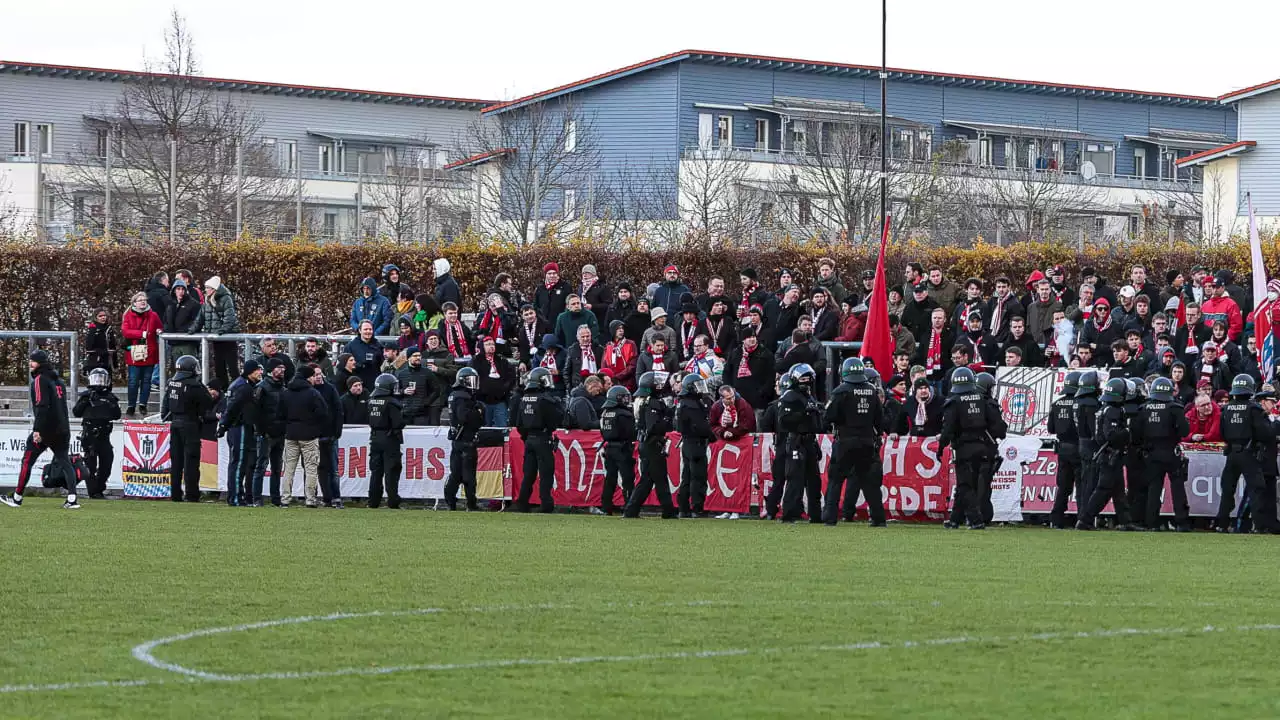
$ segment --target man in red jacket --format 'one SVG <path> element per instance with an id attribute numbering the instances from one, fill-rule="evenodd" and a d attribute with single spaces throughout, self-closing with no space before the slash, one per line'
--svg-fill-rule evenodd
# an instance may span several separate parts
<path id="1" fill-rule="evenodd" d="M 1189 442 L 1222 442 L 1220 427 L 1221 410 L 1211 399 L 1208 395 L 1198 394 L 1192 407 L 1187 408 L 1186 417 L 1190 425 L 1190 430 L 1184 441 Z"/>
<path id="2" fill-rule="evenodd" d="M 719 389 L 720 398 L 709 411 L 709 418 L 713 435 L 719 440 L 732 441 L 754 432 L 756 428 L 755 411 L 737 392 L 732 386 L 722 385 Z"/>
<path id="3" fill-rule="evenodd" d="M 1201 305 L 1201 313 L 1206 327 L 1211 327 L 1215 321 L 1221 320 L 1226 324 L 1228 338 L 1234 342 L 1239 342 L 1241 333 L 1243 329 L 1243 318 L 1239 307 L 1235 301 L 1229 296 L 1220 279 L 1210 276 L 1206 276 L 1204 283 L 1206 299 Z"/>

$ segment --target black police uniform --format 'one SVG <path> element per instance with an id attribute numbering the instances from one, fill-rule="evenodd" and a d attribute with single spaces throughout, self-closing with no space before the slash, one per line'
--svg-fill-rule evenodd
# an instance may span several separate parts
<path id="1" fill-rule="evenodd" d="M 849 483 L 844 499 L 845 517 L 851 519 L 860 492 L 867 501 L 871 525 L 879 526 L 886 524 L 881 488 L 881 435 L 885 432 L 886 420 L 879 395 L 874 385 L 865 382 L 842 382 L 832 393 L 824 414 L 824 425 L 834 426 L 836 436 L 828 476 L 828 483 L 822 520 L 829 525 L 836 525 L 840 515 L 842 490 L 847 479 Z"/>
<path id="2" fill-rule="evenodd" d="M 1080 475 L 1077 481 L 1076 493 L 1077 513 L 1077 521 L 1087 505 L 1097 483 L 1098 464 L 1095 456 L 1101 444 L 1097 436 L 1097 417 L 1100 404 L 1097 395 L 1076 396 L 1074 406 L 1074 424 L 1078 441 L 1078 447 L 1080 462 Z"/>
<path id="3" fill-rule="evenodd" d="M 534 482 L 539 482 L 540 511 L 544 513 L 554 513 L 554 498 L 553 494 L 555 475 L 553 432 L 565 424 L 565 410 L 563 401 L 554 395 L 554 389 L 526 389 L 520 400 L 516 426 L 525 444 L 523 464 L 523 477 L 515 508 L 518 512 L 528 512 Z"/>
<path id="4" fill-rule="evenodd" d="M 821 514 L 822 500 L 820 478 L 818 471 L 819 452 L 818 435 L 822 430 L 822 410 L 814 398 L 799 388 L 793 387 L 779 398 L 777 425 L 779 429 L 789 435 L 785 466 L 786 483 L 783 500 L 782 518 L 783 522 L 794 522 L 801 517 L 801 498 L 806 495 L 811 524 L 822 522 Z"/>
<path id="5" fill-rule="evenodd" d="M 178 371 L 168 383 L 167 390 L 162 400 L 161 417 L 170 423 L 171 500 L 176 501 L 198 502 L 200 494 L 200 456 L 202 436 L 202 425 L 205 415 L 215 405 L 213 400 L 198 374 L 188 371 Z"/>
<path id="6" fill-rule="evenodd" d="M 1264 485 L 1260 457 L 1266 448 L 1264 444 L 1269 436 L 1274 437 L 1274 431 L 1262 408 L 1250 399 L 1232 397 L 1222 411 L 1221 424 L 1226 460 L 1221 477 L 1221 496 L 1215 527 L 1221 532 L 1231 527 L 1231 513 L 1235 507 L 1235 495 L 1240 476 L 1244 477 L 1248 504 L 1253 508 L 1265 509 L 1269 505 L 1263 497 Z M 1267 517 L 1260 511 L 1254 519 L 1254 525 L 1259 531 L 1272 532 L 1276 530 L 1276 519 Z"/>
<path id="7" fill-rule="evenodd" d="M 469 388 L 459 387 L 454 389 L 449 398 L 449 408 L 451 428 L 449 436 L 452 441 L 449 478 L 444 489 L 445 501 L 450 510 L 456 509 L 458 487 L 464 486 L 467 508 L 473 510 L 478 509 L 476 493 L 478 453 L 477 434 L 483 425 L 484 417 L 484 407 Z"/>
<path id="8" fill-rule="evenodd" d="M 624 517 L 637 518 L 651 491 L 656 492 L 663 518 L 673 518 L 678 515 L 672 499 L 667 462 L 668 433 L 674 430 L 674 409 L 669 397 L 662 397 L 656 393 L 644 398 L 640 406 L 641 423 L 638 434 L 640 443 L 639 457 L 640 461 L 638 484 L 628 500 L 624 513 Z"/>
<path id="9" fill-rule="evenodd" d="M 994 508 L 992 499 L 994 479 L 996 473 L 1002 463 L 999 453 L 999 443 L 1006 435 L 1007 423 L 1003 422 L 1003 417 L 999 404 L 995 399 L 984 393 L 984 397 L 989 405 L 994 408 L 996 415 L 1002 417 L 1002 422 L 996 427 L 990 428 L 984 439 L 987 453 L 979 467 L 979 476 L 978 501 L 984 524 L 990 524 L 994 518 Z M 953 521 L 958 523 L 959 517 L 953 517 Z"/>
<path id="10" fill-rule="evenodd" d="M 1107 403 L 1097 412 L 1094 434 L 1095 440 L 1101 443 L 1094 455 L 1096 471 L 1096 483 L 1085 506 L 1078 515 L 1077 528 L 1093 529 L 1097 517 L 1109 500 L 1114 501 L 1117 488 L 1123 485 L 1124 457 L 1130 441 L 1130 434 L 1126 415 L 1122 403 Z M 1119 508 L 1116 509 L 1117 522 L 1123 526 L 1128 519 L 1120 516 Z"/>
<path id="11" fill-rule="evenodd" d="M 1124 410 L 1131 435 L 1129 446 L 1125 453 L 1124 463 L 1125 471 L 1125 491 L 1112 493 L 1117 521 L 1123 524 L 1127 522 L 1137 524 L 1142 522 L 1145 514 L 1147 475 L 1145 464 L 1145 447 L 1143 437 L 1139 434 L 1140 424 L 1137 420 L 1142 406 L 1142 400 L 1136 397 L 1124 403 Z"/>
<path id="12" fill-rule="evenodd" d="M 1056 437 L 1058 464 L 1056 478 L 1056 496 L 1049 520 L 1050 526 L 1061 529 L 1065 526 L 1065 514 L 1071 494 L 1078 489 L 1083 491 L 1080 442 L 1076 429 L 1075 415 L 1076 400 L 1073 396 L 1063 395 L 1054 401 L 1050 409 L 1046 430 Z M 1084 503 L 1083 496 L 1077 495 L 1077 505 Z"/>
<path id="13" fill-rule="evenodd" d="M 701 515 L 704 511 L 705 500 L 708 488 L 708 450 L 710 442 L 714 437 L 710 427 L 709 416 L 710 405 L 701 394 L 680 396 L 675 421 L 681 437 L 682 477 L 678 493 L 678 503 L 681 514 Z"/>
<path id="14" fill-rule="evenodd" d="M 615 508 L 614 498 L 620 478 L 624 497 L 623 507 L 626 507 L 635 489 L 635 442 L 637 434 L 636 422 L 633 410 L 629 405 L 614 407 L 606 407 L 602 412 L 600 418 L 600 430 L 604 446 L 604 456 L 605 478 L 602 491 L 601 510 L 611 515 Z"/>
<path id="15" fill-rule="evenodd" d="M 375 388 L 369 400 L 370 450 L 370 474 L 368 507 L 377 509 L 381 504 L 385 485 L 388 508 L 397 509 L 400 504 L 399 486 L 402 470 L 402 458 L 403 430 L 406 424 L 401 401 L 387 388 Z"/>
<path id="16" fill-rule="evenodd" d="M 776 399 L 765 408 L 758 430 L 762 433 L 771 433 L 773 437 L 773 457 L 771 461 L 771 473 L 773 480 L 764 500 L 766 518 L 772 519 L 777 516 L 781 505 L 785 486 L 785 469 L 789 445 L 789 435 L 779 430 L 777 421 L 778 415 L 779 400 Z"/>
<path id="17" fill-rule="evenodd" d="M 1005 424 L 1000 413 L 984 394 L 976 389 L 949 397 L 944 404 L 942 430 L 939 440 L 940 447 L 951 446 L 953 450 L 953 463 L 956 474 L 956 505 L 973 528 L 984 526 L 980 497 L 980 477 L 983 464 L 989 455 L 989 436 L 1004 432 Z"/>
<path id="18" fill-rule="evenodd" d="M 226 410 L 220 422 L 219 434 L 225 434 L 239 438 L 228 441 L 232 454 L 228 468 L 228 504 L 248 505 L 254 501 L 252 487 L 253 474 L 257 463 L 257 444 L 256 421 L 259 399 L 258 385 L 242 375 L 229 386 Z"/>
<path id="19" fill-rule="evenodd" d="M 1151 399 L 1142 405 L 1134 423 L 1135 439 L 1140 438 L 1143 445 L 1145 479 L 1143 484 L 1144 506 L 1133 505 L 1135 516 L 1140 513 L 1144 525 L 1151 529 L 1159 529 L 1163 486 L 1168 477 L 1176 526 L 1183 529 L 1189 527 L 1189 512 L 1186 490 L 1179 473 L 1181 462 L 1179 443 L 1191 431 L 1183 407 L 1180 403 Z"/>
<path id="20" fill-rule="evenodd" d="M 1239 514 L 1240 520 L 1236 525 L 1241 532 L 1252 530 L 1260 515 L 1267 520 L 1256 524 L 1260 528 L 1280 524 L 1277 520 L 1277 446 L 1280 439 L 1280 424 L 1275 417 L 1268 417 L 1271 434 L 1265 435 L 1258 441 L 1263 488 L 1261 501 L 1264 505 L 1260 508 L 1255 507 L 1251 500 L 1246 500 Z"/>
<path id="21" fill-rule="evenodd" d="M 114 460 L 114 452 L 111 442 L 112 422 L 122 417 L 118 399 L 109 387 L 91 387 L 81 392 L 73 409 L 74 416 L 82 419 L 81 441 L 84 459 L 90 475 L 86 480 L 86 491 L 90 498 L 103 498 Z"/>

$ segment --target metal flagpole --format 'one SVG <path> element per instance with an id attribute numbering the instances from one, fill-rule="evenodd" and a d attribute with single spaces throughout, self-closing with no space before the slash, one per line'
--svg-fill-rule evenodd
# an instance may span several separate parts
<path id="1" fill-rule="evenodd" d="M 243 162 L 242 147 L 241 143 L 237 140 L 235 147 L 236 178 L 235 195 L 235 239 L 239 239 L 243 233 L 242 198 L 243 168 Z"/>
<path id="2" fill-rule="evenodd" d="M 887 149 L 889 140 L 887 130 L 887 0 L 882 0 L 882 67 L 880 73 L 881 88 L 880 137 L 881 172 L 880 181 L 880 198 L 881 222 L 882 228 L 888 217 Z"/>
<path id="3" fill-rule="evenodd" d="M 171 139 L 170 144 L 170 166 L 169 189 L 169 240 L 171 244 L 176 241 L 176 177 L 177 155 L 177 143 L 176 139 Z"/>
<path id="4" fill-rule="evenodd" d="M 116 133 L 114 126 L 108 126 L 105 157 L 105 189 L 104 212 L 104 239 L 110 239 L 112 228 L 112 179 L 113 147 Z"/>

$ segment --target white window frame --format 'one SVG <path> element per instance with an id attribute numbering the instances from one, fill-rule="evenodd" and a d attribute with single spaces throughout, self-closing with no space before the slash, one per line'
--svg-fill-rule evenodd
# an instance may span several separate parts
<path id="1" fill-rule="evenodd" d="M 1134 148 L 1133 152 L 1134 162 L 1134 169 L 1133 173 L 1135 177 L 1146 178 L 1147 160 L 1146 148 Z"/>
<path id="2" fill-rule="evenodd" d="M 991 166 L 993 162 L 993 144 L 990 137 L 980 137 L 978 140 L 978 157 L 979 165 L 985 167 Z"/>
<path id="3" fill-rule="evenodd" d="M 808 128 L 805 120 L 795 120 L 791 124 L 792 151 L 798 154 L 807 154 L 807 149 Z"/>
<path id="4" fill-rule="evenodd" d="M 563 216 L 565 220 L 573 220 L 577 217 L 576 208 L 576 189 L 565 189 L 563 192 Z"/>
<path id="5" fill-rule="evenodd" d="M 383 172 L 388 175 L 392 174 L 396 168 L 400 165 L 398 152 L 396 147 L 391 146 L 382 147 L 383 163 Z"/>
<path id="6" fill-rule="evenodd" d="M 756 134 L 755 149 L 759 152 L 768 152 L 769 146 L 769 120 L 766 118 L 758 118 L 755 123 L 756 127 Z"/>
<path id="7" fill-rule="evenodd" d="M 105 159 L 107 156 L 112 136 L 112 132 L 110 128 L 100 127 L 95 130 L 95 156 L 99 159 Z"/>
<path id="8" fill-rule="evenodd" d="M 283 171 L 289 174 L 296 174 L 297 168 L 298 156 L 297 141 L 291 140 L 282 140 L 277 142 L 278 161 Z"/>
<path id="9" fill-rule="evenodd" d="M 797 223 L 801 226 L 806 226 L 812 224 L 813 220 L 813 211 L 811 198 L 804 196 L 797 197 L 796 209 L 797 213 Z"/>
<path id="10" fill-rule="evenodd" d="M 715 139 L 716 147 L 725 148 L 733 148 L 733 115 L 721 115 L 717 117 Z"/>
<path id="11" fill-rule="evenodd" d="M 13 153 L 15 156 L 24 157 L 29 155 L 31 151 L 31 126 L 29 122 L 25 121 L 18 121 L 14 123 L 13 142 Z"/>
<path id="12" fill-rule="evenodd" d="M 577 148 L 576 125 L 576 120 L 571 119 L 566 122 L 564 150 L 567 153 L 575 153 Z"/>
<path id="13" fill-rule="evenodd" d="M 318 147 L 318 161 L 317 170 L 322 174 L 333 174 L 333 157 L 334 159 L 333 147 L 327 144 L 323 144 Z"/>
<path id="14" fill-rule="evenodd" d="M 36 128 L 37 150 L 43 156 L 49 156 L 53 154 L 54 142 L 54 125 L 51 123 L 37 123 Z"/>
<path id="15" fill-rule="evenodd" d="M 1004 168 L 1016 169 L 1017 165 L 1017 145 L 1014 138 L 1010 137 L 1005 139 L 1005 149 Z"/>
<path id="16" fill-rule="evenodd" d="M 715 124 L 714 115 L 710 113 L 700 113 L 698 119 L 698 146 L 700 150 L 709 150 L 712 148 L 715 129 Z"/>
<path id="17" fill-rule="evenodd" d="M 929 160 L 932 156 L 932 130 L 928 129 L 917 129 L 915 136 L 916 145 L 914 151 L 913 159 L 920 160 Z"/>

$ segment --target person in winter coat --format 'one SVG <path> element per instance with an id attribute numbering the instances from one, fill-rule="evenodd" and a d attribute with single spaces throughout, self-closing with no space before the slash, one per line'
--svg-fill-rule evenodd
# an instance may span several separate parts
<path id="1" fill-rule="evenodd" d="M 849 294 L 842 282 L 839 274 L 832 259 L 824 257 L 818 260 L 818 277 L 815 283 L 816 288 L 820 288 L 826 291 L 833 304 L 841 301 Z"/>
<path id="2" fill-rule="evenodd" d="M 521 374 L 527 373 L 537 364 L 541 350 L 542 337 L 550 333 L 551 328 L 541 320 L 532 305 L 526 305 L 521 308 L 520 317 L 516 325 L 515 334 L 515 346 Z"/>
<path id="3" fill-rule="evenodd" d="M 295 365 L 314 364 L 319 368 L 326 379 L 332 381 L 334 377 L 334 370 L 333 363 L 329 358 L 327 349 L 314 337 L 307 337 L 297 351 Z M 338 384 L 338 389 L 345 392 L 345 384 Z"/>
<path id="4" fill-rule="evenodd" d="M 392 319 L 392 308 L 389 300 L 378 292 L 376 281 L 371 277 L 366 277 L 360 284 L 360 294 L 353 303 L 350 315 L 350 327 L 357 332 L 361 323 L 367 321 L 372 323 L 375 335 L 385 335 L 389 333 Z"/>
<path id="5" fill-rule="evenodd" d="M 1200 395 L 1195 398 L 1194 403 L 1187 407 L 1185 413 L 1190 429 L 1183 442 L 1222 442 L 1222 437 L 1220 425 L 1221 417 L 1221 409 L 1208 395 Z"/>
<path id="6" fill-rule="evenodd" d="M 344 352 L 353 356 L 356 364 L 356 376 L 360 377 L 366 388 L 373 387 L 374 382 L 381 371 L 383 356 L 382 348 L 375 337 L 372 323 L 366 320 L 360 324 L 358 336 L 347 343 Z"/>
<path id="7" fill-rule="evenodd" d="M 836 342 L 859 342 L 863 340 L 867 316 L 869 309 L 863 302 L 851 305 L 844 303 L 850 308 L 844 313 L 841 319 L 839 331 L 835 339 Z"/>
<path id="8" fill-rule="evenodd" d="M 565 310 L 567 298 L 572 292 L 568 284 L 560 278 L 558 263 L 550 262 L 543 266 L 544 282 L 535 292 L 533 304 L 540 320 L 554 329 L 555 324 L 561 313 Z"/>
<path id="9" fill-rule="evenodd" d="M 919 379 L 914 384 L 913 392 L 907 399 L 903 409 L 903 415 L 907 422 L 908 434 L 912 436 L 931 437 L 939 435 L 942 429 L 943 401 L 940 393 L 936 393 L 927 380 Z"/>
<path id="10" fill-rule="evenodd" d="M 963 294 L 957 302 L 951 314 L 951 326 L 954 334 L 959 335 L 966 331 L 969 319 L 975 312 L 980 314 L 986 311 L 987 302 L 983 297 L 983 282 L 977 278 L 970 278 L 965 282 Z"/>
<path id="11" fill-rule="evenodd" d="M 800 289 L 796 286 L 792 285 L 785 290 L 781 299 L 776 298 L 767 302 L 764 308 L 764 322 L 774 343 L 780 343 L 790 336 L 796 326 L 803 311 L 800 304 Z"/>
<path id="12" fill-rule="evenodd" d="M 630 285 L 624 281 L 616 284 L 614 300 L 609 306 L 601 323 L 601 327 L 607 327 L 615 321 L 625 322 L 628 316 L 636 310 L 636 300 Z M 636 338 L 632 342 L 639 342 Z"/>
<path id="13" fill-rule="evenodd" d="M 358 377 L 358 364 L 356 358 L 351 353 L 343 352 L 338 356 L 335 368 L 335 382 L 339 388 L 346 388 L 350 377 Z"/>
<path id="14" fill-rule="evenodd" d="M 1060 311 L 1065 311 L 1064 307 L 1054 294 L 1050 282 L 1046 279 L 1042 279 L 1033 287 L 1033 297 L 1026 310 L 1026 329 L 1028 334 L 1035 338 L 1041 338 L 1053 328 L 1053 313 Z"/>
<path id="15" fill-rule="evenodd" d="M 273 336 L 263 337 L 259 342 L 259 348 L 251 358 L 257 360 L 263 367 L 267 366 L 269 360 L 278 358 L 285 368 L 284 384 L 291 382 L 296 373 L 296 367 L 294 363 L 283 350 L 279 343 Z"/>
<path id="16" fill-rule="evenodd" d="M 434 296 L 436 303 L 443 308 L 446 303 L 452 303 L 456 306 L 461 307 L 463 302 L 459 285 L 451 274 L 451 264 L 446 258 L 438 258 L 432 262 L 436 286 Z"/>
<path id="17" fill-rule="evenodd" d="M 664 281 L 658 287 L 652 295 L 652 304 L 653 308 L 662 307 L 668 315 L 679 311 L 685 295 L 691 295 L 692 291 L 685 283 L 681 281 L 678 266 L 669 263 L 664 269 Z"/>
<path id="18" fill-rule="evenodd" d="M 749 332 L 743 335 L 740 346 L 730 353 L 725 364 L 723 379 L 725 385 L 734 388 L 738 393 L 740 398 L 757 411 L 763 411 L 767 405 L 775 399 L 775 363 L 773 354 L 760 344 L 754 332 Z"/>
<path id="19" fill-rule="evenodd" d="M 289 506 L 292 495 L 292 483 L 300 460 L 304 473 L 304 491 L 307 507 L 318 507 L 317 492 L 319 481 L 319 440 L 331 432 L 327 406 L 323 398 L 309 380 L 313 372 L 309 367 L 304 366 L 287 385 L 281 397 L 281 412 L 285 425 L 284 460 L 284 471 L 282 483 L 282 505 Z"/>
<path id="20" fill-rule="evenodd" d="M 327 381 L 318 365 L 310 364 L 299 366 L 311 370 L 309 381 L 324 400 L 329 431 L 320 437 L 318 444 L 319 455 L 318 476 L 323 502 L 326 507 L 343 508 L 339 473 L 338 454 L 345 419 L 341 397 L 337 388 Z"/>
<path id="21" fill-rule="evenodd" d="M 724 359 L 714 353 L 709 336 L 700 335 L 694 340 L 692 354 L 684 360 L 683 371 L 687 374 L 697 375 L 705 380 L 721 380 L 725 367 Z"/>
<path id="22" fill-rule="evenodd" d="M 597 275 L 596 265 L 589 264 L 582 267 L 581 282 L 577 295 L 582 299 L 583 309 L 594 314 L 597 320 L 597 327 L 605 327 L 607 314 L 613 301 L 613 295 L 607 283 Z"/>
<path id="23" fill-rule="evenodd" d="M 405 292 L 408 291 L 408 297 L 411 301 L 415 295 L 407 283 L 402 282 L 402 271 L 397 265 L 388 263 L 382 267 L 382 276 L 383 284 L 378 287 L 378 293 L 387 299 L 393 306 L 404 297 Z"/>
<path id="24" fill-rule="evenodd" d="M 345 386 L 348 390 L 341 397 L 343 416 L 344 425 L 354 425 L 367 426 L 369 419 L 368 396 L 364 391 L 364 385 L 360 378 L 354 376 L 349 378 Z"/>
<path id="25" fill-rule="evenodd" d="M 399 350 L 403 351 L 411 347 L 421 347 L 424 343 L 424 334 L 415 330 L 410 319 L 401 316 L 398 322 L 398 333 L 396 341 Z"/>
<path id="26" fill-rule="evenodd" d="M 205 299 L 203 309 L 205 333 L 217 335 L 235 334 L 241 332 L 233 294 L 218 276 L 212 276 L 205 281 Z M 239 344 L 235 341 L 213 341 L 212 346 L 215 376 L 227 385 L 239 374 Z"/>
<path id="27" fill-rule="evenodd" d="M 687 360 L 693 355 L 693 346 L 696 338 L 708 334 L 705 323 L 699 316 L 699 311 L 697 306 L 690 296 L 681 306 L 681 317 L 675 328 L 677 340 L 676 350 L 679 354 L 682 360 Z"/>
<path id="28" fill-rule="evenodd" d="M 192 294 L 186 282 L 179 278 L 172 285 L 170 301 L 164 307 L 163 317 L 164 333 L 195 334 L 203 330 L 203 317 L 202 306 Z M 171 346 L 170 354 L 173 359 L 183 355 L 199 355 L 198 343 L 174 341 Z"/>
<path id="29" fill-rule="evenodd" d="M 427 426 L 433 424 L 428 415 L 428 411 L 440 390 L 442 384 L 424 364 L 421 350 L 416 345 L 405 349 L 406 364 L 395 373 L 400 388 L 403 416 L 407 425 Z"/>
<path id="30" fill-rule="evenodd" d="M 43 350 L 35 350 L 29 356 L 30 384 L 29 390 L 31 411 L 33 417 L 31 431 L 26 440 L 15 491 L 12 496 L 0 495 L 0 502 L 16 509 L 22 505 L 24 492 L 37 459 L 47 450 L 51 451 L 53 464 L 60 470 L 68 493 L 62 508 L 67 509 L 80 509 L 77 499 L 77 478 L 68 454 L 71 440 L 65 388 L 56 370 L 50 365 L 47 353 Z M 142 307 L 146 307 L 145 293 L 138 293 Z M 90 493 L 97 487 L 88 487 Z"/>
<path id="31" fill-rule="evenodd" d="M 646 333 L 653 323 L 649 298 L 643 297 L 637 298 L 634 309 L 625 315 L 622 319 L 626 328 L 626 337 L 637 344 L 637 348 L 644 349 L 643 339 Z"/>
<path id="32" fill-rule="evenodd" d="M 427 409 L 430 424 L 438 426 L 448 401 L 449 391 L 455 381 L 459 366 L 457 361 L 442 342 L 438 331 L 429 331 L 426 336 L 426 346 L 422 350 L 424 366 L 433 373 L 440 384 Z"/>
<path id="33" fill-rule="evenodd" d="M 606 397 L 603 383 L 598 376 L 592 375 L 584 379 L 579 386 L 572 390 L 566 408 L 569 426 L 574 429 L 585 430 L 600 430 L 599 420 Z"/>
<path id="34" fill-rule="evenodd" d="M 655 338 L 661 337 L 665 344 L 665 350 L 677 352 L 678 342 L 675 330 L 667 325 L 667 312 L 661 307 L 656 305 L 651 312 L 652 326 L 644 332 L 639 346 L 642 350 L 651 346 Z"/>
<path id="35" fill-rule="evenodd" d="M 656 336 L 638 358 L 636 371 L 637 377 L 641 377 L 648 372 L 663 373 L 663 378 L 679 370 L 679 359 L 674 350 L 668 350 L 665 337 Z"/>
<path id="36" fill-rule="evenodd" d="M 523 308 L 528 302 L 521 292 L 515 287 L 514 282 L 510 274 L 503 272 L 496 275 L 488 294 L 496 292 L 502 295 L 505 306 L 513 311 Z"/>
<path id="37" fill-rule="evenodd" d="M 833 341 L 839 330 L 839 311 L 834 299 L 823 288 L 814 288 L 808 313 L 813 323 L 813 334 L 820 341 Z"/>
<path id="38" fill-rule="evenodd" d="M 392 307 L 390 329 L 393 330 L 399 326 L 402 319 L 412 325 L 412 320 L 417 312 L 417 306 L 412 289 L 402 284 L 399 296 L 390 300 Z"/>
<path id="39" fill-rule="evenodd" d="M 1230 389 L 1232 378 L 1228 364 L 1225 358 L 1220 357 L 1217 344 L 1210 340 L 1205 343 L 1201 349 L 1201 357 L 1194 365 L 1191 372 L 1192 380 L 1198 384 L 1202 380 L 1208 380 L 1214 392 L 1221 390 L 1225 391 Z"/>
<path id="40" fill-rule="evenodd" d="M 152 372 L 161 361 L 158 344 L 158 334 L 163 331 L 163 324 L 160 318 L 150 307 L 145 293 L 139 292 L 133 296 L 131 307 L 122 316 L 121 333 L 126 344 L 125 353 L 128 368 L 127 415 L 132 418 L 139 407 L 145 412 L 150 398 Z"/>
<path id="41" fill-rule="evenodd" d="M 1112 320 L 1110 303 L 1104 298 L 1097 298 L 1093 303 L 1091 316 L 1085 321 L 1079 337 L 1079 344 L 1088 346 L 1092 348 L 1095 367 L 1106 367 L 1110 365 L 1112 358 L 1111 346 L 1113 342 L 1121 337 L 1122 329 Z"/>
<path id="42" fill-rule="evenodd" d="M 950 317 L 961 298 L 964 294 L 961 289 L 956 283 L 945 277 L 942 268 L 934 266 L 928 270 L 926 284 L 928 288 L 929 297 L 933 299 L 937 305 L 945 309 Z"/>
<path id="43" fill-rule="evenodd" d="M 1200 306 L 1201 313 L 1205 324 L 1211 328 L 1214 321 L 1219 320 L 1223 321 L 1227 326 L 1229 339 L 1234 341 L 1239 338 L 1244 327 L 1243 318 L 1240 306 L 1229 295 L 1221 280 L 1214 277 L 1206 277 L 1204 284 L 1205 295 L 1209 296 Z"/>
<path id="44" fill-rule="evenodd" d="M 730 385 L 721 385 L 718 392 L 720 397 L 712 406 L 709 412 L 709 419 L 712 433 L 716 438 L 727 442 L 736 440 L 755 432 L 757 426 L 754 408 Z"/>
<path id="45" fill-rule="evenodd" d="M 431 294 L 418 294 L 415 298 L 415 311 L 412 318 L 412 324 L 416 332 L 425 333 L 433 329 L 437 329 L 443 321 L 443 313 L 440 306 Z"/>
<path id="46" fill-rule="evenodd" d="M 507 427 L 509 422 L 509 403 L 518 380 L 515 369 L 507 359 L 502 356 L 493 337 L 484 337 L 480 344 L 480 348 L 471 362 L 471 367 L 477 371 L 479 384 L 475 396 L 484 406 L 484 427 Z"/>
<path id="47" fill-rule="evenodd" d="M 602 353 L 600 365 L 602 370 L 610 370 L 614 384 L 622 385 L 632 392 L 636 389 L 637 376 L 636 371 L 639 354 L 637 345 L 625 336 L 626 328 L 622 321 L 614 320 L 609 327 L 609 340 Z"/>
<path id="48" fill-rule="evenodd" d="M 474 339 L 472 334 L 460 320 L 459 307 L 452 303 L 448 303 L 443 308 L 445 317 L 440 329 L 440 334 L 444 345 L 455 359 L 461 359 L 471 356 L 474 348 Z"/>
<path id="49" fill-rule="evenodd" d="M 717 355 L 724 357 L 738 345 L 738 330 L 741 326 L 740 322 L 729 313 L 729 299 L 721 297 L 713 300 L 704 323 L 708 334 L 712 342 L 712 347 Z"/>
<path id="50" fill-rule="evenodd" d="M 171 278 L 164 270 L 154 274 L 146 284 L 143 290 L 147 297 L 148 304 L 154 312 L 163 319 L 166 308 L 171 298 L 170 289 Z"/>
<path id="51" fill-rule="evenodd" d="M 1012 317 L 1017 316 L 1025 316 L 1025 308 L 1012 291 L 1009 279 L 1003 276 L 996 279 L 994 284 L 995 290 L 985 310 L 982 314 L 987 324 L 987 335 L 995 339 L 999 343 L 1004 341 L 1007 336 L 1009 324 Z"/>
<path id="52" fill-rule="evenodd" d="M 595 341 L 589 328 L 584 325 L 578 328 L 574 342 L 565 350 L 564 359 L 562 364 L 566 387 L 571 391 L 579 385 L 589 376 L 598 374 L 602 366 L 601 362 L 603 353 L 603 347 Z"/>
<path id="53" fill-rule="evenodd" d="M 107 369 L 109 378 L 114 371 L 118 361 L 117 357 L 120 347 L 119 333 L 109 322 L 109 315 L 103 307 L 93 310 L 92 320 L 87 324 L 84 343 L 84 373 L 97 368 Z"/>
<path id="54" fill-rule="evenodd" d="M 603 339 L 595 314 L 584 309 L 581 298 L 575 294 L 570 294 L 567 299 L 565 311 L 557 317 L 553 330 L 562 344 L 567 346 L 573 342 L 577 336 L 579 327 L 585 325 L 590 328 L 594 342 Z"/>
<path id="55" fill-rule="evenodd" d="M 905 352 L 913 356 L 916 352 L 917 340 L 910 330 L 904 326 L 896 315 L 890 314 L 889 318 L 891 338 L 893 339 L 895 352 Z"/>
<path id="56" fill-rule="evenodd" d="M 517 318 L 507 305 L 504 296 L 497 292 L 491 292 L 486 299 L 483 312 L 479 315 L 473 328 L 475 338 L 493 337 L 499 355 L 505 358 L 511 357 L 515 350 Z"/>

